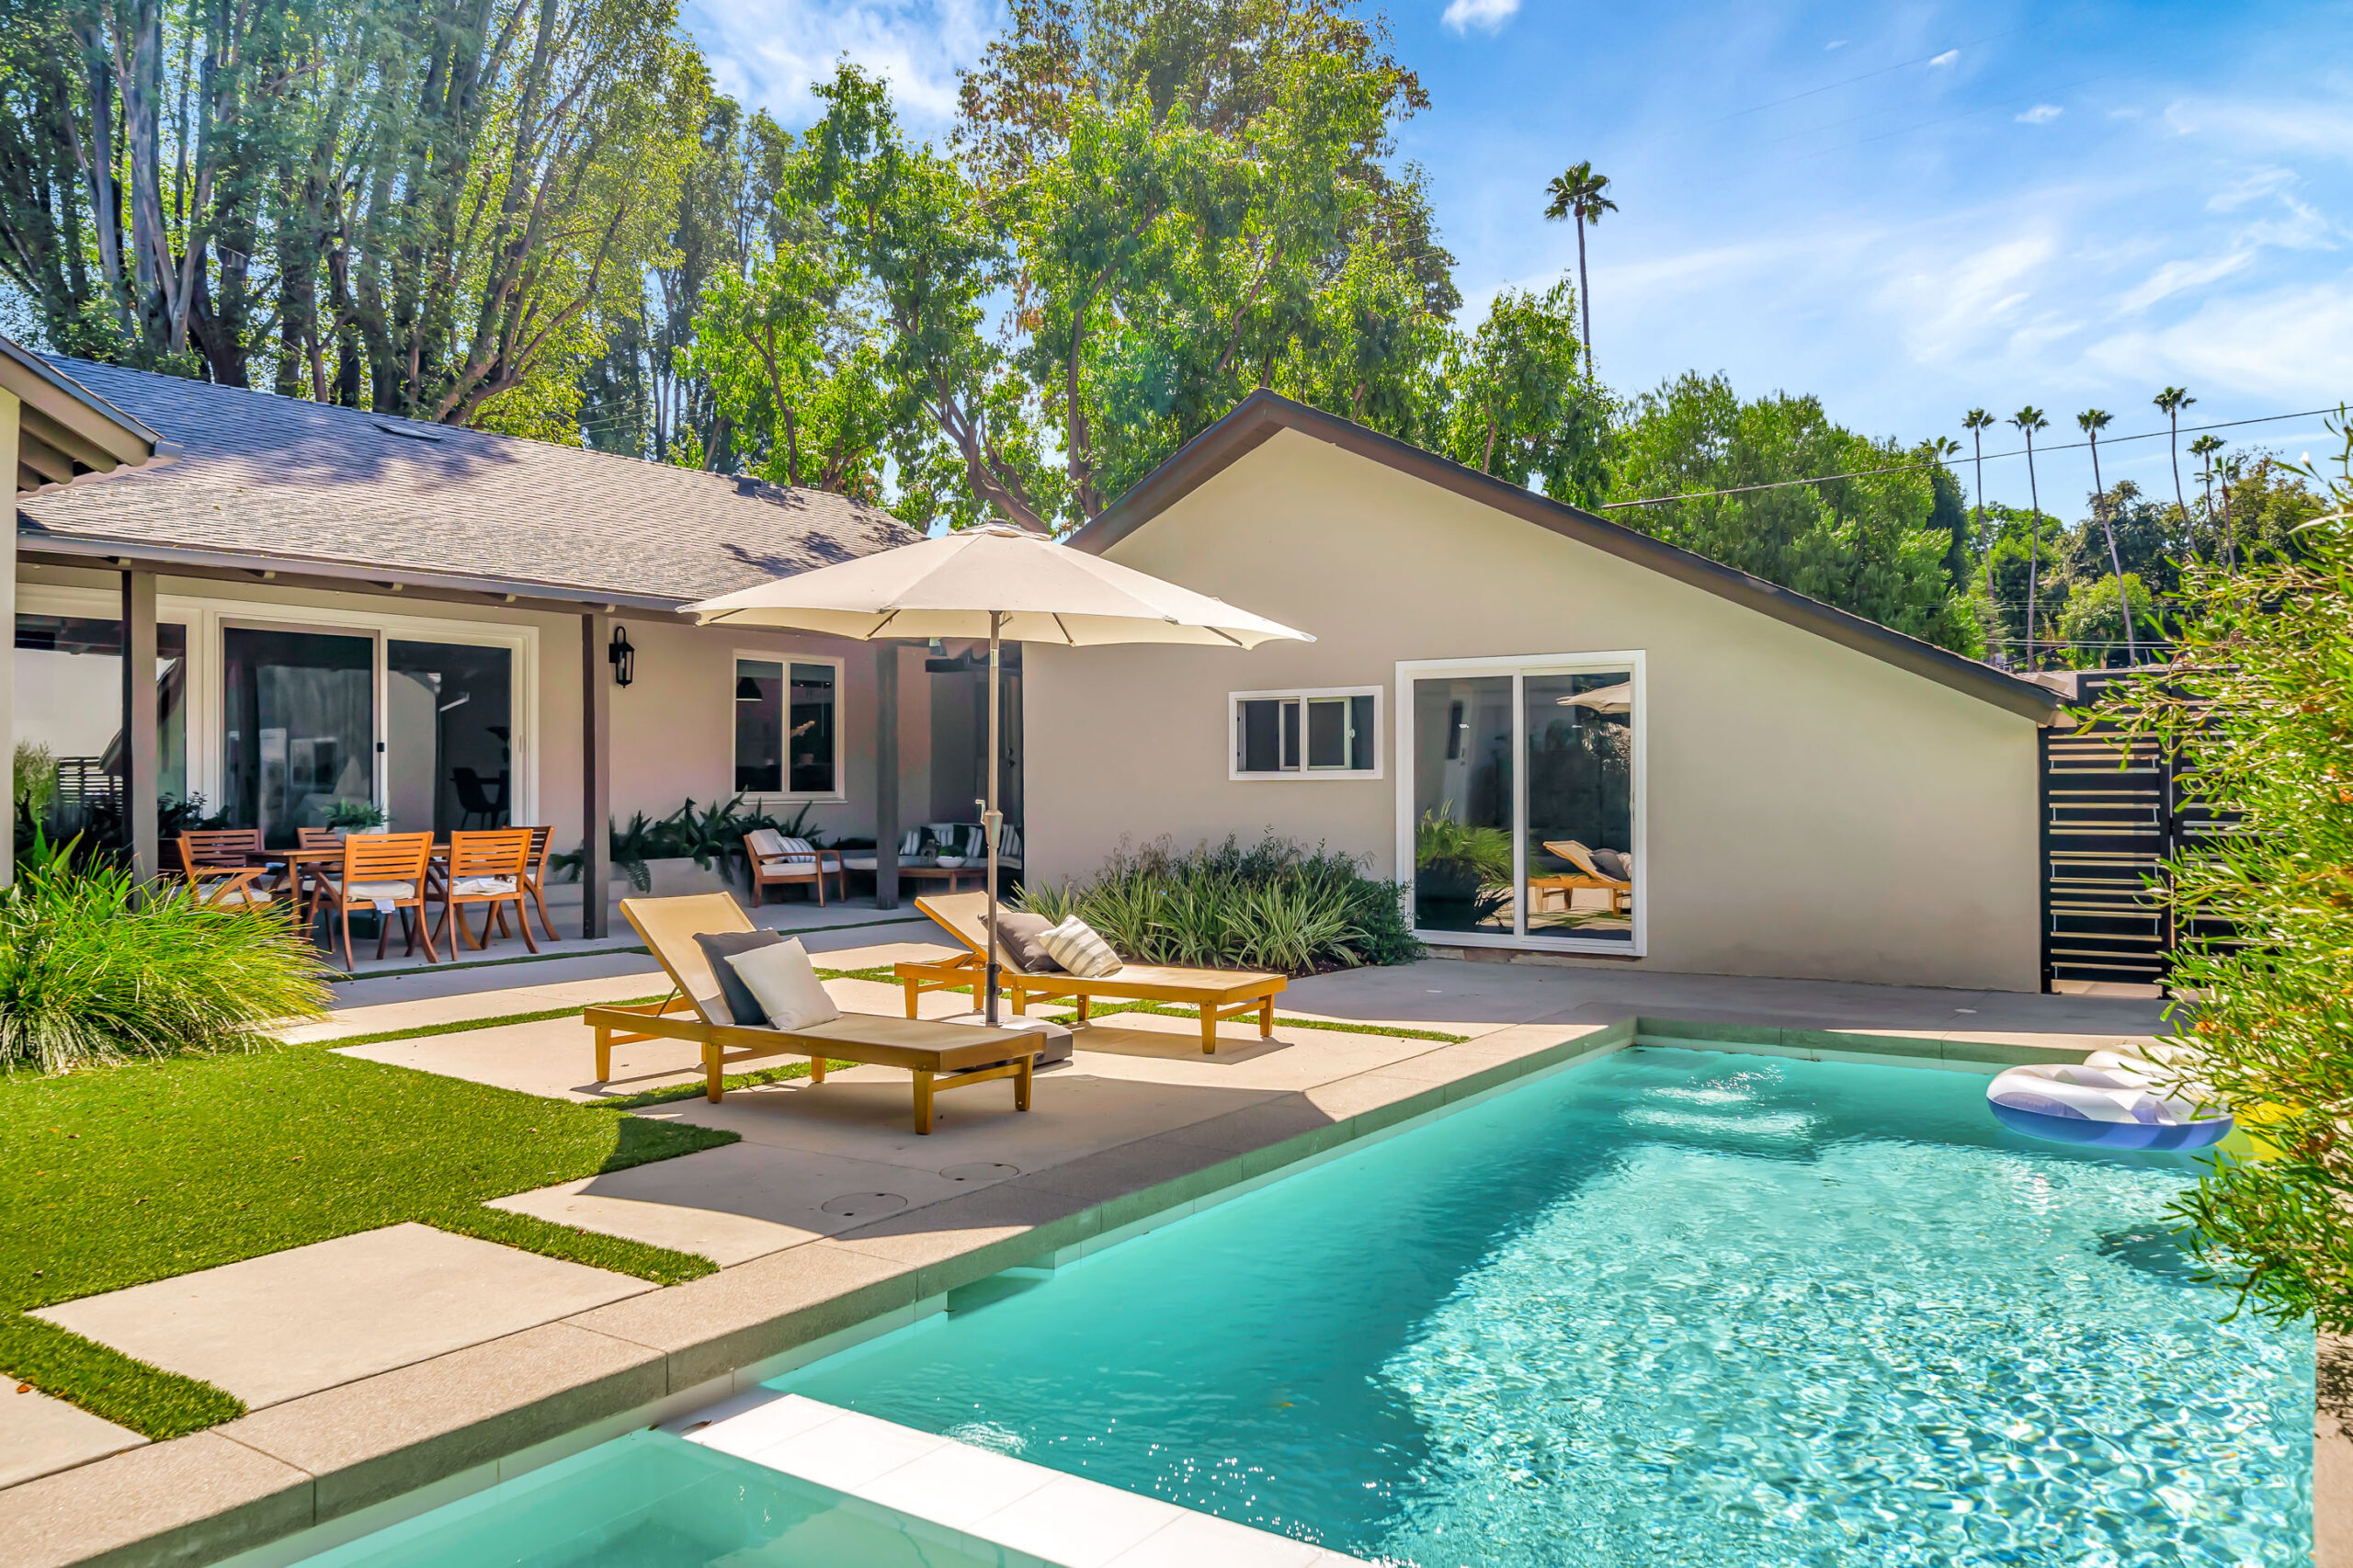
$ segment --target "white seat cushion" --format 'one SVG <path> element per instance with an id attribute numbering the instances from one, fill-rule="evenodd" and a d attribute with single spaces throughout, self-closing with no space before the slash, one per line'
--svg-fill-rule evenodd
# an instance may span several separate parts
<path id="1" fill-rule="evenodd" d="M 813 857 L 801 858 L 777 858 L 762 859 L 759 869 L 769 875 L 811 874 L 816 869 L 816 862 Z"/>
<path id="2" fill-rule="evenodd" d="M 784 837 L 774 829 L 764 828 L 756 830 L 747 835 L 750 846 L 754 853 L 764 859 L 783 856 L 787 853 Z"/>
<path id="3" fill-rule="evenodd" d="M 356 881 L 347 884 L 341 891 L 348 899 L 385 902 L 415 899 L 416 895 L 415 883 L 404 881 Z"/>
<path id="4" fill-rule="evenodd" d="M 841 1010 L 825 991 L 799 939 L 790 939 L 728 956 L 725 960 L 760 1004 L 771 1027 L 788 1032 L 840 1018 Z"/>
<path id="5" fill-rule="evenodd" d="M 207 896 L 204 901 L 217 907 L 241 906 L 249 904 L 265 905 L 271 902 L 269 891 L 249 884 L 247 887 L 226 892 L 216 897 Z"/>
<path id="6" fill-rule="evenodd" d="M 515 893 L 517 890 L 515 879 L 489 876 L 460 878 L 452 882 L 450 892 L 456 896 L 469 896 Z"/>
<path id="7" fill-rule="evenodd" d="M 1065 971 L 1082 978 L 1099 978 L 1114 974 L 1123 966 L 1115 950 L 1098 933 L 1074 915 L 1040 934 L 1038 943 Z"/>
<path id="8" fill-rule="evenodd" d="M 871 853 L 861 855 L 853 855 L 846 857 L 840 861 L 843 868 L 865 871 L 872 871 L 878 869 L 878 857 Z"/>

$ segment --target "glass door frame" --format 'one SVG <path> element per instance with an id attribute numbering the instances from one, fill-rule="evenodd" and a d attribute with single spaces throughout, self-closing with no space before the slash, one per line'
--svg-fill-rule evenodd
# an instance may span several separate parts
<path id="1" fill-rule="evenodd" d="M 1512 681 L 1514 929 L 1510 933 L 1413 928 L 1416 937 L 1433 946 L 1498 948 L 1632 959 L 1646 957 L 1650 858 L 1647 851 L 1647 691 L 1645 653 L 1631 650 L 1397 662 L 1391 730 L 1396 738 L 1396 878 L 1408 885 L 1408 919 L 1413 920 L 1410 887 L 1415 862 L 1417 725 L 1414 685 L 1418 679 L 1466 676 L 1509 676 Z M 1630 801 L 1633 867 L 1631 941 L 1534 935 L 1527 929 L 1527 862 L 1528 781 L 1525 687 L 1529 676 L 1611 673 L 1628 671 L 1632 687 Z"/>

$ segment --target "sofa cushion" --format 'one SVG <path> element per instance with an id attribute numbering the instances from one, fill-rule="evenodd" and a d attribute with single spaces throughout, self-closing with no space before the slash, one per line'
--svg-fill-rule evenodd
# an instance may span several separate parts
<path id="1" fill-rule="evenodd" d="M 778 945 L 785 939 L 772 930 L 700 934 L 694 938 L 701 950 L 719 987 L 719 1002 L 728 1017 L 714 1021 L 756 1026 L 767 1022 L 767 1015 L 756 994 L 746 985 L 728 960 L 734 956 L 763 947 Z"/>

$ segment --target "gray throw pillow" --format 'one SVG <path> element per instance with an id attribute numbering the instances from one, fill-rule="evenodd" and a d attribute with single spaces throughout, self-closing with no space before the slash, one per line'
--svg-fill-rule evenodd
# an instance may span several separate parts
<path id="1" fill-rule="evenodd" d="M 781 942 L 784 938 L 774 930 L 762 930 L 698 935 L 695 938 L 718 983 L 722 998 L 734 1024 L 745 1026 L 761 1026 L 769 1021 L 764 1007 L 727 960 L 732 956 Z"/>
<path id="2" fill-rule="evenodd" d="M 1621 853 L 1613 849 L 1602 847 L 1592 849 L 1591 854 L 1596 867 L 1606 876 L 1621 881 L 1631 881 L 1628 862 Z"/>
<path id="3" fill-rule="evenodd" d="M 996 917 L 995 937 L 1004 953 L 1023 971 L 1033 973 L 1060 971 L 1061 967 L 1039 943 L 1039 937 L 1054 924 L 1040 915 L 1000 909 Z"/>

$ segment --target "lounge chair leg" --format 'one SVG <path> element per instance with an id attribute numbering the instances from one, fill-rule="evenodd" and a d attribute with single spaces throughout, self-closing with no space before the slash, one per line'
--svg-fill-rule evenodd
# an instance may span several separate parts
<path id="1" fill-rule="evenodd" d="M 595 1050 L 596 1081 L 599 1083 L 609 1082 L 611 1075 L 611 1059 L 612 1048 L 611 1030 L 608 1026 L 599 1024 L 595 1027 Z"/>
<path id="2" fill-rule="evenodd" d="M 723 1097 L 723 1065 L 719 1046 L 712 1042 L 704 1046 L 703 1051 L 706 1080 L 706 1098 L 711 1103 L 721 1103 Z"/>
<path id="3" fill-rule="evenodd" d="M 1217 1047 L 1216 1028 L 1218 1021 L 1218 1012 L 1213 1005 L 1203 1003 L 1199 1007 L 1203 1051 L 1205 1054 L 1214 1054 Z"/>
<path id="4" fill-rule="evenodd" d="M 1035 1058 L 1033 1054 L 1020 1059 L 1015 1079 L 1015 1098 L 1017 1110 L 1024 1113 L 1030 1109 Z"/>
<path id="5" fill-rule="evenodd" d="M 1261 1039 L 1273 1039 L 1275 1022 L 1273 995 L 1269 994 L 1262 1000 L 1258 1009 Z"/>
<path id="6" fill-rule="evenodd" d="M 826 1059 L 820 1057 L 811 1057 L 811 1083 L 815 1084 L 823 1084 L 825 1080 L 827 1067 Z"/>
<path id="7" fill-rule="evenodd" d="M 914 1131 L 919 1135 L 929 1135 L 933 1131 L 934 1078 L 930 1072 L 916 1069 L 913 1074 L 914 1085 Z"/>
<path id="8" fill-rule="evenodd" d="M 1088 994 L 1081 994 L 1076 999 L 1075 1023 L 1084 1027 L 1089 1023 L 1091 997 Z"/>
<path id="9" fill-rule="evenodd" d="M 1029 1000 L 1029 993 L 1017 988 L 1012 988 L 1010 994 L 1015 1016 L 1026 1016 Z"/>
<path id="10" fill-rule="evenodd" d="M 905 1001 L 905 1013 L 908 1019 L 916 1019 L 919 1015 L 919 998 L 921 987 L 918 981 L 911 979 L 902 982 Z"/>

